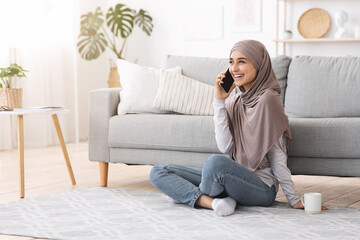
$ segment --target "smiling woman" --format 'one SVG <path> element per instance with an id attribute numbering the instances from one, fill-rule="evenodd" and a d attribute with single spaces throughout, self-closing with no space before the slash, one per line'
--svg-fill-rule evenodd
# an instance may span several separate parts
<path id="1" fill-rule="evenodd" d="M 233 77 L 235 85 L 238 86 L 242 86 L 247 90 L 248 90 L 256 78 L 257 72 L 253 65 L 252 64 L 246 57 L 246 56 L 238 51 L 233 51 L 231 54 L 229 61 L 229 70 Z"/>
<path id="2" fill-rule="evenodd" d="M 0 22 L 4 23 L 1 31 L 7 33 L 0 38 L 1 55 L 0 60 L 0 67 L 4 67 L 12 63 L 17 63 L 29 71 L 27 81 L 18 81 L 17 86 L 23 88 L 23 107 L 42 106 L 61 106 L 70 109 L 70 113 L 60 116 L 64 135 L 66 141 L 74 141 L 75 137 L 75 93 L 74 89 L 75 81 L 75 36 L 74 32 L 75 23 L 75 1 L 67 0 L 62 1 L 48 0 L 11 0 L 1 4 Z M 31 146 L 35 147 L 53 145 L 58 143 L 51 121 L 43 116 L 30 116 L 24 123 L 31 126 L 36 125 L 43 127 L 34 129 L 25 125 L 25 146 Z M 0 150 L 14 148 L 16 143 L 15 134 L 16 119 L 7 116 L 1 116 L 0 121 L 1 134 L 0 139 Z"/>
<path id="3" fill-rule="evenodd" d="M 273 69 L 268 51 L 262 43 L 254 40 L 245 40 L 235 43 L 230 52 L 229 71 L 234 79 L 234 83 L 228 92 L 220 87 L 227 74 L 223 71 L 216 77 L 215 90 L 215 97 L 213 101 L 215 130 L 215 137 L 218 148 L 222 154 L 213 154 L 206 160 L 201 168 L 197 168 L 173 164 L 158 164 L 153 167 L 150 174 L 150 179 L 154 187 L 163 192 L 173 203 L 178 202 L 186 204 L 192 207 L 201 207 L 211 209 L 219 216 L 227 216 L 233 214 L 237 205 L 244 206 L 261 206 L 268 207 L 272 205 L 276 197 L 280 184 L 292 208 L 304 208 L 295 190 L 291 177 L 291 173 L 287 166 L 287 146 L 292 138 L 288 118 L 286 114 L 280 97 L 281 89 Z M 241 92 L 230 96 L 237 85 Z"/>

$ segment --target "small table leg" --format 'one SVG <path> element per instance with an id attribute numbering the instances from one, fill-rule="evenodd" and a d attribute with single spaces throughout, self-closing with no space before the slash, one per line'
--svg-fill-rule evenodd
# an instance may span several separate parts
<path id="1" fill-rule="evenodd" d="M 19 192 L 20 198 L 24 198 L 25 192 L 24 169 L 24 139 L 23 120 L 23 115 L 18 115 L 17 118 L 17 126 L 18 140 L 18 144 L 19 164 L 19 180 L 20 190 Z"/>
<path id="2" fill-rule="evenodd" d="M 53 114 L 52 116 L 53 120 L 56 130 L 58 136 L 62 149 L 62 150 L 65 160 L 69 174 L 71 179 L 72 185 L 76 185 L 75 177 L 74 176 L 70 161 L 66 147 L 62 133 L 57 115 L 58 114 Z"/>

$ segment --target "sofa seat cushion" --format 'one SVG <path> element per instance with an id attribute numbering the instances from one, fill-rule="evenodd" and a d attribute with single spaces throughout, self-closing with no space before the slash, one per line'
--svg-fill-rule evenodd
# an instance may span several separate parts
<path id="1" fill-rule="evenodd" d="M 109 134 L 109 146 L 113 148 L 127 148 L 150 149 L 156 149 L 182 151 L 186 151 L 210 153 L 219 153 L 215 138 L 213 116 L 194 116 L 175 114 L 128 114 L 115 116 L 110 119 Z"/>
<path id="2" fill-rule="evenodd" d="M 360 118 L 289 118 L 292 135 L 293 139 L 290 143 L 289 148 L 289 156 L 294 157 L 330 158 L 360 158 Z"/>

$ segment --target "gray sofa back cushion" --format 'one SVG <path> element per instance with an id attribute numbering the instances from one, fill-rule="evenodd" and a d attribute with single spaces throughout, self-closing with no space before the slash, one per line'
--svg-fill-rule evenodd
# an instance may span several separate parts
<path id="1" fill-rule="evenodd" d="M 281 88 L 281 97 L 283 104 L 284 102 L 284 100 L 287 82 L 288 68 L 291 61 L 291 58 L 287 56 L 282 55 L 271 59 L 273 60 L 272 61 L 272 66 L 275 74 L 279 82 L 279 84 Z"/>
<path id="2" fill-rule="evenodd" d="M 199 57 L 179 56 L 167 55 L 163 60 L 162 68 L 172 68 L 180 65 L 182 69 L 182 73 L 183 75 L 205 83 L 212 85 L 214 85 L 216 78 L 220 72 L 224 72 L 229 67 L 229 63 L 228 59 L 222 58 L 211 58 Z"/>
<path id="3" fill-rule="evenodd" d="M 359 96 L 360 92 L 360 57 L 322 57 L 298 56 L 293 58 L 291 64 L 290 62 L 285 99 L 285 111 L 289 117 L 360 117 L 360 112 Z"/>
<path id="4" fill-rule="evenodd" d="M 175 67 L 179 65 L 181 66 L 183 75 L 205 83 L 212 85 L 215 83 L 216 78 L 220 72 L 224 72 L 229 66 L 229 60 L 226 58 L 212 58 L 198 57 L 180 56 L 166 55 L 163 60 L 162 67 L 166 69 Z M 277 77 L 282 90 L 281 97 L 284 104 L 284 98 L 288 68 L 291 58 L 284 56 L 279 56 L 272 59 L 272 66 Z M 238 88 L 236 88 L 236 92 L 239 92 Z"/>

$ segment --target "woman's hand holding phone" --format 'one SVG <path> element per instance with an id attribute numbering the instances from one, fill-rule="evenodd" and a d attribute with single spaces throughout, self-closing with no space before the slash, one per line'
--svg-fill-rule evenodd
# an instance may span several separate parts
<path id="1" fill-rule="evenodd" d="M 215 89 L 215 98 L 218 99 L 226 99 L 230 94 L 236 86 L 237 85 L 233 84 L 228 92 L 226 92 L 220 87 L 220 83 L 222 84 L 225 77 L 226 72 L 222 72 L 217 76 L 216 80 Z"/>

